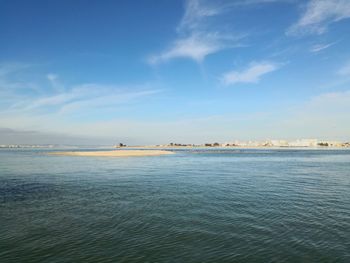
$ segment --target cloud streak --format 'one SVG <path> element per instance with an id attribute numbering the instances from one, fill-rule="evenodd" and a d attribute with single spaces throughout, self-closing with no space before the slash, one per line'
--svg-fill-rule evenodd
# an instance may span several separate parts
<path id="1" fill-rule="evenodd" d="M 51 115 L 56 117 L 59 115 L 67 115 L 68 118 L 70 113 L 87 114 L 94 112 L 102 112 L 107 109 L 113 109 L 120 105 L 135 102 L 142 98 L 152 96 L 163 91 L 147 84 L 141 85 L 131 85 L 127 86 L 119 85 L 107 85 L 96 83 L 73 85 L 62 85 L 59 80 L 59 76 L 52 73 L 42 77 L 42 79 L 48 81 L 49 86 L 44 86 L 45 82 L 39 79 L 38 82 L 27 82 L 21 79 L 21 75 L 16 74 L 24 68 L 23 66 L 3 65 L 0 69 L 0 120 L 7 116 L 26 116 Z M 31 86 L 35 87 L 35 92 L 32 92 Z"/>
<path id="2" fill-rule="evenodd" d="M 48 110 L 62 114 L 73 113 L 71 112 L 81 111 L 85 109 L 89 111 L 94 110 L 102 110 L 109 107 L 113 107 L 118 105 L 127 103 L 133 100 L 159 93 L 162 90 L 156 89 L 148 89 L 135 87 L 131 88 L 132 87 L 109 86 L 97 84 L 84 84 L 73 87 L 66 91 L 51 95 L 41 97 L 34 99 L 31 98 L 14 104 L 11 108 L 12 111 L 20 111 L 24 112 L 33 111 L 48 111 Z"/>
<path id="3" fill-rule="evenodd" d="M 194 30 L 199 29 L 208 18 L 219 15 L 223 12 L 223 7 L 217 4 L 213 4 L 209 5 L 202 0 L 187 0 L 185 4 L 185 12 L 183 17 L 177 29 L 178 33 L 179 32 Z"/>
<path id="4" fill-rule="evenodd" d="M 291 0 L 239 0 L 235 1 L 225 0 L 212 1 L 204 0 L 186 0 L 184 14 L 176 29 L 177 33 L 177 37 L 162 51 L 148 57 L 147 62 L 152 65 L 155 65 L 179 58 L 187 58 L 199 63 L 203 62 L 207 56 L 217 53 L 223 50 L 245 46 L 240 42 L 249 35 L 247 32 L 241 33 L 234 29 L 232 25 L 225 22 L 225 16 L 229 16 L 231 11 L 235 8 L 240 7 L 245 7 L 276 2 L 288 2 Z M 229 31 L 222 30 L 229 27 Z"/>
<path id="5" fill-rule="evenodd" d="M 184 38 L 182 38 L 175 40 L 171 47 L 158 55 L 154 55 L 149 58 L 149 64 L 156 64 L 177 58 L 189 58 L 197 62 L 197 63 L 201 63 L 208 55 L 215 53 L 230 46 L 228 39 L 225 37 L 215 33 L 196 33 Z"/>
<path id="6" fill-rule="evenodd" d="M 225 49 L 239 46 L 238 41 L 244 37 L 244 35 L 234 34 L 236 35 L 226 33 L 221 30 L 212 23 L 212 20 L 226 11 L 229 6 L 227 1 L 211 2 L 203 0 L 187 0 L 186 2 L 184 15 L 177 27 L 177 38 L 173 40 L 169 47 L 160 53 L 152 55 L 148 58 L 148 62 L 153 65 L 168 61 L 177 58 L 188 58 L 200 63 L 209 55 L 213 54 Z"/>
<path id="7" fill-rule="evenodd" d="M 27 92 L 35 93 L 39 93 L 40 90 L 37 84 L 32 82 L 18 80 L 17 75 L 30 68 L 31 65 L 20 63 L 10 63 L 6 64 L 0 64 L 0 98 L 4 99 L 7 98 L 18 98 L 23 97 L 22 93 L 29 93 Z M 17 93 L 13 92 L 17 90 Z"/>
<path id="8" fill-rule="evenodd" d="M 318 35 L 322 34 L 326 32 L 330 24 L 346 19 L 350 18 L 350 1 L 346 0 L 310 0 L 306 6 L 304 11 L 299 20 L 286 31 L 287 35 L 320 34 Z"/>
<path id="9" fill-rule="evenodd" d="M 310 48 L 310 52 L 315 53 L 317 53 L 326 49 L 327 49 L 337 43 L 335 42 L 331 43 L 325 44 L 318 44 L 314 45 Z"/>
<path id="10" fill-rule="evenodd" d="M 261 62 L 259 63 L 251 63 L 248 68 L 245 69 L 241 71 L 237 71 L 233 70 L 226 73 L 221 77 L 221 82 L 225 85 L 234 85 L 240 83 L 258 83 L 262 77 L 264 75 L 277 70 L 279 69 L 281 65 L 275 63 L 269 62 Z"/>

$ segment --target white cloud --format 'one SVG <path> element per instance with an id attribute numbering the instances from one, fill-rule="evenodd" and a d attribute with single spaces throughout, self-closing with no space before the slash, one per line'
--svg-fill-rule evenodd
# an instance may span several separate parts
<path id="1" fill-rule="evenodd" d="M 150 96 L 161 92 L 161 90 L 147 84 L 141 85 L 122 86 L 118 85 L 105 85 L 96 83 L 71 86 L 64 86 L 60 84 L 58 75 L 50 73 L 45 76 L 50 83 L 53 89 L 47 89 L 47 86 L 39 85 L 42 79 L 37 80 L 40 82 L 28 82 L 21 79 L 22 75 L 16 73 L 25 68 L 23 66 L 7 65 L 4 66 L 0 65 L 0 121 L 7 115 L 12 117 L 22 115 L 31 116 L 43 114 L 64 114 L 76 112 L 80 113 L 96 111 L 101 112 L 106 109 L 115 107 L 119 105 L 129 103 L 143 97 Z"/>
<path id="2" fill-rule="evenodd" d="M 217 141 L 221 142 L 239 140 L 289 139 L 306 138 L 349 140 L 350 128 L 350 90 L 317 95 L 302 104 L 298 104 L 293 107 L 280 107 L 278 111 L 268 112 L 253 112 L 249 114 L 236 114 L 216 115 L 188 118 L 181 117 L 158 120 L 131 118 L 114 118 L 106 121 L 102 120 L 79 123 L 66 123 L 64 119 L 48 116 L 34 118 L 14 119 L 10 117 L 7 123 L 14 123 L 11 127 L 19 129 L 25 129 L 38 130 L 46 132 L 59 132 L 77 137 L 97 137 L 109 139 L 111 144 L 115 138 L 126 138 L 125 143 L 130 144 L 159 144 L 172 142 L 191 143 L 201 143 Z M 178 127 L 182 128 L 180 133 Z"/>
<path id="3" fill-rule="evenodd" d="M 4 100 L 7 98 L 19 98 L 23 97 L 23 93 L 39 93 L 40 89 L 37 84 L 27 81 L 20 81 L 17 76 L 23 72 L 31 67 L 31 65 L 20 63 L 10 63 L 6 64 L 0 64 L 0 99 Z"/>
<path id="4" fill-rule="evenodd" d="M 102 120 L 97 121 L 79 122 L 67 123 L 63 118 L 52 118 L 52 116 L 40 116 L 40 118 L 36 118 L 32 116 L 24 118 L 20 116 L 14 118 L 4 119 L 4 123 L 19 131 L 28 130 L 34 131 L 39 130 L 43 133 L 51 135 L 51 140 L 44 140 L 48 143 L 59 141 L 52 136 L 59 132 L 60 134 L 76 138 L 91 138 L 89 144 L 104 140 L 112 144 L 119 138 L 125 138 L 124 143 L 131 144 L 163 144 L 171 142 L 196 143 L 231 140 L 238 137 L 257 130 L 258 129 L 251 129 L 251 124 L 258 125 L 263 124 L 263 119 L 260 114 L 249 115 L 244 114 L 239 116 L 213 116 L 189 118 L 185 118 L 181 117 L 176 119 L 164 120 L 127 119 L 119 118 L 106 121 Z M 180 133 L 178 127 L 183 127 Z M 40 139 L 37 143 L 43 143 Z M 238 128 L 237 123 L 240 124 Z M 244 138 L 249 139 L 249 137 Z"/>
<path id="5" fill-rule="evenodd" d="M 255 83 L 259 82 L 262 76 L 266 74 L 274 71 L 280 68 L 280 65 L 275 63 L 267 62 L 261 62 L 259 63 L 251 63 L 249 67 L 246 69 L 242 71 L 231 71 L 226 73 L 222 76 L 221 80 L 224 85 L 233 85 L 239 83 Z"/>
<path id="6" fill-rule="evenodd" d="M 117 105 L 128 103 L 139 98 L 147 97 L 161 92 L 161 90 L 139 90 L 135 91 L 127 91 L 129 92 L 121 91 L 114 91 L 114 94 L 104 93 L 97 97 L 91 97 L 84 100 L 78 100 L 70 102 L 62 106 L 59 112 L 61 114 L 67 114 L 75 111 L 90 110 L 96 109 L 101 110 L 107 108 L 115 107 Z"/>
<path id="7" fill-rule="evenodd" d="M 179 32 L 184 31 L 197 29 L 198 27 L 202 26 L 203 21 L 207 18 L 218 15 L 222 13 L 223 9 L 221 5 L 216 5 L 211 4 L 210 6 L 202 0 L 187 0 L 185 6 L 185 12 L 183 17 L 177 29 Z"/>
<path id="8" fill-rule="evenodd" d="M 197 35 L 192 35 L 186 38 L 181 39 L 177 39 L 173 44 L 171 48 L 157 55 L 151 56 L 149 60 L 150 64 L 155 64 L 169 60 L 175 58 L 190 58 L 198 62 L 202 62 L 205 57 L 220 50 L 224 48 L 225 46 L 215 34 L 209 34 L 203 35 L 195 34 Z"/>
<path id="9" fill-rule="evenodd" d="M 48 110 L 62 114 L 70 113 L 79 111 L 88 110 L 86 111 L 100 110 L 122 104 L 138 98 L 152 95 L 161 92 L 161 90 L 155 89 L 149 89 L 134 87 L 109 86 L 97 84 L 84 84 L 72 87 L 66 91 L 33 99 L 34 98 L 29 98 L 18 103 L 13 104 L 10 110 L 14 112 L 44 111 Z"/>
<path id="10" fill-rule="evenodd" d="M 201 63 L 208 55 L 216 53 L 221 50 L 234 47 L 238 45 L 238 41 L 245 36 L 228 34 L 221 31 L 221 28 L 215 27 L 210 19 L 218 18 L 218 16 L 224 12 L 229 5 L 229 1 L 221 1 L 213 2 L 202 0 L 187 0 L 186 2 L 184 15 L 177 28 L 177 37 L 170 45 L 170 47 L 159 53 L 149 57 L 148 62 L 151 64 L 156 64 L 176 58 L 188 58 Z"/>
<path id="11" fill-rule="evenodd" d="M 335 43 L 334 41 L 333 43 L 325 44 L 318 44 L 314 45 L 310 48 L 310 52 L 315 53 L 317 53 L 330 47 L 334 45 Z"/>
<path id="12" fill-rule="evenodd" d="M 305 10 L 300 19 L 293 25 L 287 30 L 287 34 L 291 35 L 306 34 L 322 34 L 326 32 L 330 24 L 346 19 L 350 17 L 350 0 L 310 0 L 306 6 Z"/>
<path id="13" fill-rule="evenodd" d="M 14 73 L 16 73 L 22 70 L 24 70 L 30 67 L 32 65 L 21 63 L 8 63 L 6 64 L 0 64 L 0 77 L 6 77 Z"/>
<path id="14" fill-rule="evenodd" d="M 96 119 L 103 120 L 111 119 L 124 114 L 128 114 L 133 115 L 132 110 L 130 112 L 130 107 L 139 111 L 143 110 L 142 105 L 147 104 L 150 99 L 158 94 L 162 91 L 157 84 L 127 85 L 106 85 L 97 83 L 76 85 L 66 85 L 61 89 L 48 89 L 43 80 L 48 80 L 51 85 L 59 83 L 59 79 L 58 75 L 52 74 L 45 75 L 31 83 L 26 81 L 32 69 L 29 69 L 21 74 L 23 67 L 8 65 L 0 66 L 0 128 L 9 128 L 21 131 L 41 131 L 30 136 L 26 133 L 16 133 L 15 139 L 23 143 L 36 141 L 42 137 L 41 143 L 57 141 L 63 141 L 75 133 L 82 136 L 88 135 L 88 132 L 83 130 L 79 123 L 84 122 L 89 122 L 93 128 Z M 98 137 L 99 141 L 111 140 L 102 133 L 90 137 Z M 38 92 L 29 92 L 29 88 L 32 84 L 38 87 Z M 4 141 L 8 139 L 0 138 Z M 13 136 L 10 134 L 7 138 Z M 36 79 L 37 74 L 34 74 Z"/>
<path id="15" fill-rule="evenodd" d="M 121 141 L 128 144 L 159 144 L 172 142 L 189 143 L 221 142 L 239 140 L 287 139 L 304 138 L 332 139 L 349 140 L 350 128 L 350 90 L 323 94 L 314 97 L 302 104 L 298 104 L 293 107 L 279 107 L 279 111 L 265 112 L 258 111 L 244 114 L 240 113 L 235 114 L 200 116 L 189 118 L 179 116 L 175 118 L 161 119 L 130 118 L 116 118 L 105 120 L 99 119 L 80 122 L 72 121 L 53 114 L 33 115 L 24 114 L 0 116 L 2 127 L 9 127 L 21 131 L 40 131 L 34 143 L 68 143 L 66 139 L 57 137 L 57 133 L 61 136 L 70 137 L 69 144 L 85 144 L 102 143 L 112 144 Z M 13 143 L 28 143 L 27 135 L 19 135 Z M 9 143 L 1 137 L 1 133 L 10 133 L 0 129 L 0 139 L 5 143 Z M 85 142 L 79 141 L 85 138 Z M 180 133 L 178 127 L 182 128 Z"/>
<path id="16" fill-rule="evenodd" d="M 198 63 L 202 62 L 206 57 L 226 49 L 234 48 L 244 46 L 240 43 L 243 38 L 247 37 L 248 33 L 238 33 L 231 24 L 229 26 L 225 21 L 225 14 L 227 17 L 234 7 L 250 6 L 275 2 L 288 2 L 292 0 L 237 0 L 233 1 L 229 0 L 218 0 L 214 1 L 206 0 L 185 0 L 185 11 L 183 16 L 177 27 L 177 36 L 165 50 L 150 56 L 147 60 L 149 64 L 153 65 L 168 61 L 177 58 L 187 58 L 195 61 Z M 229 27 L 229 33 L 227 30 Z"/>

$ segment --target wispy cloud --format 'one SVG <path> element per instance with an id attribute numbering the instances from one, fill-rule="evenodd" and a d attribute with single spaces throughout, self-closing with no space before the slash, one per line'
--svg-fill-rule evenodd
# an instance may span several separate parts
<path id="1" fill-rule="evenodd" d="M 19 71 L 24 70 L 30 67 L 31 67 L 31 65 L 22 63 L 5 63 L 1 64 L 0 65 L 0 77 L 8 76 Z"/>
<path id="2" fill-rule="evenodd" d="M 327 49 L 337 43 L 335 42 L 331 43 L 325 44 L 318 44 L 314 45 L 310 48 L 310 52 L 315 53 L 317 53 L 323 50 Z"/>
<path id="3" fill-rule="evenodd" d="M 92 83 L 76 85 L 62 85 L 58 75 L 51 73 L 44 76 L 37 82 L 29 82 L 22 79 L 18 72 L 30 68 L 19 64 L 10 64 L 8 65 L 0 65 L 0 114 L 28 114 L 52 113 L 61 114 L 76 112 L 90 112 L 94 110 L 100 111 L 107 108 L 112 108 L 118 105 L 128 103 L 134 100 L 161 92 L 161 90 L 147 84 L 139 85 L 108 85 L 96 83 Z M 45 85 L 48 79 L 49 83 Z"/>
<path id="4" fill-rule="evenodd" d="M 228 38 L 217 33 L 195 33 L 185 38 L 182 38 L 175 40 L 171 47 L 158 55 L 154 55 L 149 58 L 149 64 L 155 64 L 167 61 L 171 59 L 178 58 L 189 58 L 199 63 L 203 61 L 208 55 L 215 53 L 230 46 L 232 47 L 234 46 L 229 44 L 229 38 Z"/>
<path id="5" fill-rule="evenodd" d="M 114 92 L 110 94 L 107 90 L 98 96 L 96 97 L 88 97 L 84 100 L 76 99 L 62 106 L 59 112 L 61 114 L 65 114 L 70 113 L 76 111 L 89 109 L 90 110 L 97 109 L 101 109 L 112 108 L 118 105 L 123 104 L 129 103 L 140 98 L 148 97 L 156 94 L 161 92 L 161 90 L 154 89 L 129 91 L 124 91 L 119 89 L 114 89 L 113 88 Z"/>
<path id="6" fill-rule="evenodd" d="M 38 112 L 43 111 L 50 111 L 62 114 L 77 112 L 86 110 L 88 111 L 101 110 L 130 102 L 131 100 L 159 93 L 162 90 L 156 89 L 148 89 L 144 87 L 129 87 L 95 84 L 83 84 L 76 86 L 70 87 L 67 91 L 56 93 L 49 95 L 36 98 L 29 98 L 20 102 L 13 104 L 10 110 L 13 111 L 21 111 L 23 112 L 34 111 Z"/>
<path id="7" fill-rule="evenodd" d="M 225 17 L 230 15 L 230 13 L 234 8 L 245 7 L 276 2 L 289 2 L 294 0 L 237 0 L 233 1 L 229 0 L 219 0 L 215 1 L 203 0 L 186 0 L 184 14 L 177 27 L 176 26 L 177 37 L 162 51 L 149 56 L 147 60 L 149 64 L 154 65 L 174 59 L 179 58 L 187 58 L 193 60 L 199 64 L 208 56 L 219 52 L 223 50 L 245 46 L 241 41 L 249 36 L 249 31 L 241 32 L 235 29 L 232 23 L 228 25 L 225 21 Z"/>
<path id="8" fill-rule="evenodd" d="M 49 73 L 48 75 L 47 73 L 47 78 L 50 83 L 52 87 L 52 88 L 58 92 L 63 92 L 64 90 L 64 85 L 60 82 L 59 77 L 57 74 Z"/>
<path id="9" fill-rule="evenodd" d="M 242 34 L 235 34 L 224 32 L 219 27 L 215 27 L 211 20 L 217 17 L 227 11 L 230 6 L 229 1 L 220 1 L 188 0 L 186 2 L 184 15 L 177 27 L 177 38 L 175 38 L 168 48 L 157 54 L 150 56 L 148 60 L 149 64 L 156 64 L 176 58 L 189 58 L 199 63 L 203 61 L 208 55 L 213 54 L 225 49 L 239 46 L 238 41 L 245 36 Z"/>
<path id="10" fill-rule="evenodd" d="M 224 85 L 233 85 L 239 83 L 255 83 L 259 82 L 262 76 L 268 73 L 275 71 L 281 67 L 281 65 L 276 63 L 268 62 L 262 62 L 258 63 L 254 62 L 249 65 L 249 67 L 244 70 L 240 71 L 235 71 L 235 70 L 227 72 L 228 73 L 223 74 L 221 81 Z"/>
<path id="11" fill-rule="evenodd" d="M 184 15 L 177 28 L 179 32 L 194 30 L 201 28 L 206 19 L 221 14 L 223 11 L 223 5 L 218 4 L 218 2 L 213 4 L 208 3 L 201 0 L 187 0 L 185 4 L 185 11 Z"/>
<path id="12" fill-rule="evenodd" d="M 32 67 L 32 65 L 21 63 L 5 63 L 0 65 L 0 99 L 4 100 L 11 98 L 18 98 L 23 97 L 23 94 L 32 93 L 39 93 L 40 89 L 36 83 L 31 82 L 18 79 L 17 76 L 24 71 L 25 71 Z"/>
<path id="13" fill-rule="evenodd" d="M 346 19 L 350 17 L 350 0 L 310 0 L 306 6 L 304 11 L 302 15 L 298 21 L 287 30 L 287 35 L 312 34 L 322 34 L 326 32 L 330 24 Z"/>

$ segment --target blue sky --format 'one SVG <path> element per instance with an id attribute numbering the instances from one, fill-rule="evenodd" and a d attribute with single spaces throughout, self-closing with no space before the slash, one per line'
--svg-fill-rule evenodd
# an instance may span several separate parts
<path id="1" fill-rule="evenodd" d="M 202 143 L 208 141 L 219 141 L 310 138 L 350 140 L 350 0 L 252 0 L 122 1 L 10 1 L 0 0 L 0 143 L 113 143 L 121 141 L 130 144 L 167 143 L 173 141 L 184 143 Z"/>

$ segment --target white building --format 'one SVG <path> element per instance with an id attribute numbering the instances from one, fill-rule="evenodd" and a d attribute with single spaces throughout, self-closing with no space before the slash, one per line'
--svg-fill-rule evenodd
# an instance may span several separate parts
<path id="1" fill-rule="evenodd" d="M 318 140 L 316 139 L 300 139 L 295 141 L 289 142 L 289 146 L 292 147 L 317 147 L 318 145 Z"/>

